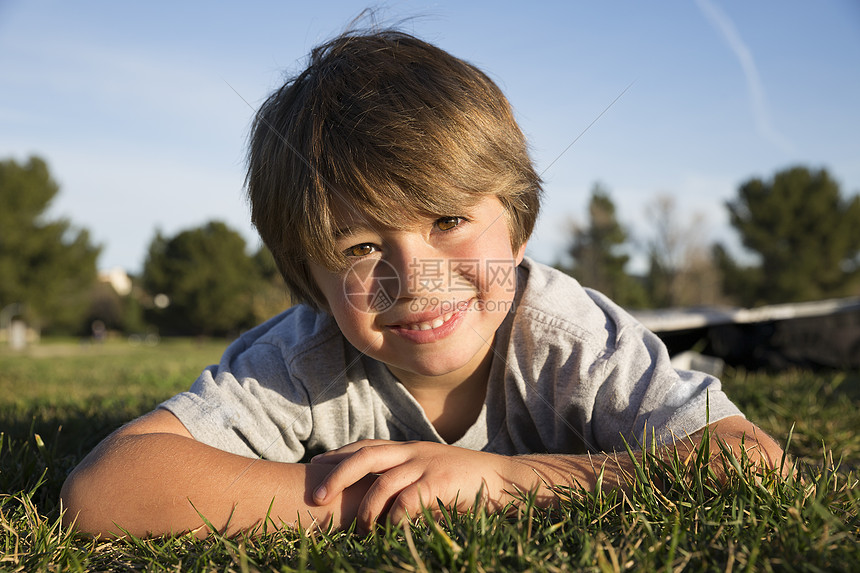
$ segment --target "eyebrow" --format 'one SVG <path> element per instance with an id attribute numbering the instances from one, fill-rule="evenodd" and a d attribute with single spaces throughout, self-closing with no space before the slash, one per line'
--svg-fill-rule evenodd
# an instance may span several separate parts
<path id="1" fill-rule="evenodd" d="M 358 224 L 348 225 L 340 227 L 335 230 L 334 235 L 335 240 L 347 236 L 355 234 L 362 231 L 366 231 L 371 230 L 369 226 L 360 223 Z"/>
<path id="2" fill-rule="evenodd" d="M 364 232 L 376 232 L 380 230 L 380 228 L 386 228 L 386 225 L 380 223 L 368 222 L 360 219 L 353 223 L 344 225 L 336 228 L 333 235 L 335 240 L 337 240 L 343 237 Z M 431 220 L 443 215 L 427 214 L 423 216 Z M 395 225 L 390 228 L 400 228 Z M 420 215 L 415 219 L 421 219 Z M 466 216 L 470 216 L 468 213 Z"/>

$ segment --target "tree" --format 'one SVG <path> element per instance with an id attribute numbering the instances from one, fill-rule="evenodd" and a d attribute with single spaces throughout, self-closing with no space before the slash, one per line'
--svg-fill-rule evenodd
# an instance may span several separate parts
<path id="1" fill-rule="evenodd" d="M 628 233 L 617 220 L 615 206 L 605 188 L 598 183 L 594 185 L 589 204 L 589 221 L 587 226 L 573 225 L 571 242 L 567 252 L 573 260 L 573 267 L 561 269 L 572 275 L 584 285 L 602 292 L 620 304 L 628 306 L 642 306 L 644 302 L 644 293 L 640 284 L 626 273 L 625 269 L 630 257 L 623 251 L 623 247 L 628 240 Z"/>
<path id="2" fill-rule="evenodd" d="M 649 266 L 646 282 L 650 299 L 658 307 L 670 307 L 712 304 L 720 302 L 721 296 L 719 271 L 703 241 L 704 217 L 697 213 L 686 223 L 682 223 L 678 215 L 674 198 L 667 195 L 660 195 L 647 209 L 648 218 L 654 229 L 653 237 L 647 242 Z"/>
<path id="3" fill-rule="evenodd" d="M 252 305 L 255 322 L 262 322 L 280 312 L 292 304 L 292 299 L 285 282 L 278 269 L 273 256 L 266 246 L 262 244 L 252 258 L 261 279 L 260 283 L 254 292 Z"/>
<path id="4" fill-rule="evenodd" d="M 97 281 L 97 259 L 101 248 L 92 244 L 87 230 L 74 228 L 67 219 L 46 220 L 45 212 L 59 191 L 59 186 L 52 178 L 45 162 L 37 157 L 30 157 L 26 163 L 20 164 L 13 160 L 0 161 L 0 240 L 0 308 L 16 303 L 22 303 L 27 310 L 27 317 L 48 331 L 78 332 L 84 329 L 83 323 L 90 305 L 90 291 Z"/>
<path id="5" fill-rule="evenodd" d="M 722 243 L 713 244 L 711 255 L 721 277 L 723 295 L 734 304 L 748 307 L 755 306 L 758 300 L 758 286 L 762 281 L 761 268 L 757 266 L 741 265 L 734 259 Z"/>
<path id="6" fill-rule="evenodd" d="M 812 171 L 804 167 L 794 167 L 776 173 L 770 182 L 755 178 L 741 184 L 736 199 L 727 203 L 731 223 L 740 234 L 743 245 L 758 254 L 761 258 L 759 279 L 753 290 L 757 302 L 776 303 L 819 299 L 850 294 L 860 277 L 860 196 L 843 199 L 838 183 L 824 169 Z"/>
<path id="7" fill-rule="evenodd" d="M 253 325 L 259 318 L 255 312 L 255 297 L 266 281 L 259 263 L 246 253 L 246 243 L 240 234 L 221 222 L 214 221 L 198 228 L 183 231 L 169 239 L 158 232 L 150 245 L 142 276 L 143 286 L 159 303 L 151 312 L 151 319 L 166 334 L 190 334 L 225 335 Z"/>

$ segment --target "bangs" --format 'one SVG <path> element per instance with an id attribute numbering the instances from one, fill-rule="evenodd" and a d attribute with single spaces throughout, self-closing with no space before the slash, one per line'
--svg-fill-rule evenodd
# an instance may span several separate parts
<path id="1" fill-rule="evenodd" d="M 346 269 L 348 260 L 336 247 L 336 234 L 346 221 L 374 228 L 404 229 L 424 217 L 459 216 L 487 195 L 495 195 L 503 205 L 514 251 L 527 241 L 539 211 L 540 177 L 533 169 L 524 137 L 516 123 L 509 103 L 494 82 L 476 67 L 414 37 L 395 31 L 380 31 L 365 35 L 343 35 L 313 50 L 308 67 L 277 90 L 263 103 L 251 129 L 247 182 L 253 222 L 272 253 L 286 282 L 299 299 L 321 308 L 326 304 L 310 273 L 311 262 L 333 271 Z"/>
<path id="2" fill-rule="evenodd" d="M 461 215 L 477 203 L 483 194 L 450 188 L 428 189 L 417 189 L 413 187 L 410 193 L 390 181 L 380 182 L 359 186 L 354 182 L 337 189 L 332 188 L 320 194 L 321 201 L 313 201 L 318 208 L 306 211 L 307 219 L 303 230 L 315 229 L 320 232 L 303 233 L 299 242 L 309 259 L 333 271 L 341 271 L 348 267 L 349 261 L 337 248 L 336 239 L 343 229 L 359 224 L 366 227 L 404 230 L 409 228 L 422 218 Z"/>

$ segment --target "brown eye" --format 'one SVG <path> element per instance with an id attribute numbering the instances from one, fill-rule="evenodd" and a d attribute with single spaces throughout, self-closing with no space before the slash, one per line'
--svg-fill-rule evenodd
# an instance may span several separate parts
<path id="1" fill-rule="evenodd" d="M 452 229 L 456 227 L 461 223 L 462 219 L 461 217 L 451 216 L 453 217 L 443 217 L 437 220 L 435 224 L 438 229 L 442 231 L 447 231 Z"/>
<path id="2" fill-rule="evenodd" d="M 366 256 L 374 252 L 376 248 L 371 244 L 365 243 L 363 244 L 355 245 L 350 247 L 343 251 L 343 254 L 348 257 L 361 257 Z"/>

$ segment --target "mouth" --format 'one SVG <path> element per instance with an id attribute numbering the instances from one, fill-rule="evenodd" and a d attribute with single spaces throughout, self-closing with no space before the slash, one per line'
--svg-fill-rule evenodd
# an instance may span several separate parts
<path id="1" fill-rule="evenodd" d="M 422 315 L 407 317 L 402 321 L 387 326 L 391 331 L 410 341 L 418 343 L 425 343 L 443 339 L 452 334 L 457 329 L 464 319 L 472 303 L 471 299 L 466 303 L 458 304 L 451 310 L 443 314 L 434 316 L 428 312 Z"/>
<path id="2" fill-rule="evenodd" d="M 403 329 L 415 331 L 420 331 L 433 330 L 442 327 L 445 323 L 449 322 L 456 312 L 452 312 L 448 313 L 429 321 L 427 321 L 398 325 Z"/>

